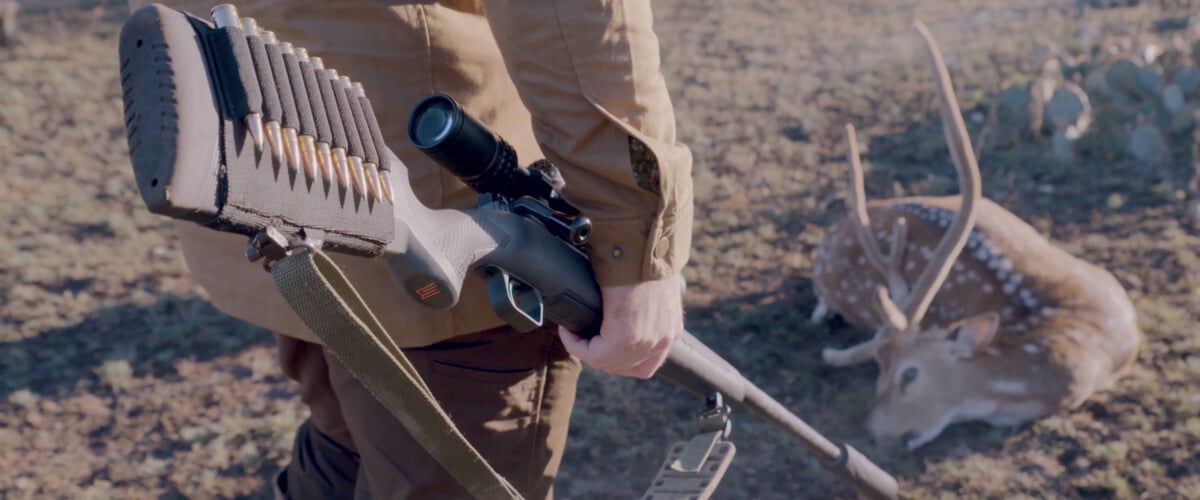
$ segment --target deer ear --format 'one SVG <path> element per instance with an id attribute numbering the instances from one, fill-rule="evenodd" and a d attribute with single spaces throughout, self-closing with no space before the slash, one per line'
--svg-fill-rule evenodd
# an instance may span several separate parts
<path id="1" fill-rule="evenodd" d="M 999 315 L 993 311 L 968 318 L 960 324 L 954 331 L 954 353 L 961 357 L 971 357 L 990 345 L 998 329 L 999 323 Z"/>

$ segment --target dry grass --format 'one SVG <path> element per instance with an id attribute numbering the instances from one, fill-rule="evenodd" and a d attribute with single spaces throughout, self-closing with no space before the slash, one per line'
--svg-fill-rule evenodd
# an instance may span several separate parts
<path id="1" fill-rule="evenodd" d="M 990 99 L 1014 77 L 1028 73 L 1033 44 L 1049 40 L 1066 45 L 1084 22 L 1106 30 L 1137 30 L 1166 15 L 1154 5 L 1078 13 L 1072 3 L 1026 2 L 718 1 L 657 3 L 659 32 L 683 137 L 696 153 L 697 223 L 688 302 L 690 328 L 821 431 L 852 443 L 897 475 L 912 497 L 1198 497 L 1200 489 L 1200 337 L 1195 327 L 1200 309 L 1200 233 L 1183 218 L 1196 193 L 1179 195 L 1193 159 L 1179 156 L 1165 166 L 1142 165 L 1119 155 L 1083 155 L 1071 168 L 1054 164 L 1047 144 L 989 140 L 981 155 L 986 194 L 1025 218 L 1073 253 L 1112 269 L 1134 297 L 1147 339 L 1133 373 L 1077 410 L 1012 430 L 961 424 L 915 455 L 869 443 L 861 424 L 870 405 L 874 368 L 830 369 L 818 363 L 821 346 L 849 344 L 863 335 L 839 324 L 810 325 L 805 318 L 815 302 L 808 276 L 811 251 L 841 211 L 842 123 L 855 121 L 868 150 L 868 189 L 874 197 L 953 192 L 953 179 L 938 127 L 932 82 L 908 25 L 918 15 L 930 26 L 947 53 L 969 123 L 977 134 Z M 0 215 L 5 227 L 0 248 L 0 497 L 264 496 L 261 480 L 287 458 L 290 430 L 305 417 L 292 389 L 273 366 L 269 336 L 217 314 L 187 276 L 175 240 L 164 221 L 144 212 L 124 156 L 114 39 L 122 13 L 111 8 L 93 19 L 87 11 L 49 11 L 26 16 L 25 44 L 0 53 Z M 685 435 L 698 402 L 663 383 L 616 379 L 587 372 L 557 493 L 564 498 L 627 498 L 644 489 L 668 444 Z M 718 496 L 731 499 L 848 496 L 804 451 L 753 417 L 737 411 L 733 436 L 740 453 Z"/>

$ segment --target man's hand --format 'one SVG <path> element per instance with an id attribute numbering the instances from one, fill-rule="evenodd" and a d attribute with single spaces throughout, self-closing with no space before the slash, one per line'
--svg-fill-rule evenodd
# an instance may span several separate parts
<path id="1" fill-rule="evenodd" d="M 676 276 L 666 279 L 623 286 L 601 287 L 604 315 L 599 334 L 588 341 L 560 327 L 560 335 L 568 351 L 593 367 L 609 373 L 645 379 L 651 377 L 666 359 L 671 343 L 683 332 L 683 322 L 680 281 Z"/>

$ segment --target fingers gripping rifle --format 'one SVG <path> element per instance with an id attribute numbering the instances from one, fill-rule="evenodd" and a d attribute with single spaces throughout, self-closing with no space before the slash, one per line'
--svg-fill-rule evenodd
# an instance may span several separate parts
<path id="1" fill-rule="evenodd" d="M 481 193 L 478 210 L 432 210 L 420 203 L 408 185 L 406 168 L 385 145 L 370 104 L 362 88 L 299 49 L 280 42 L 225 5 L 214 9 L 215 24 L 156 4 L 136 12 L 124 26 L 119 44 L 130 154 L 141 196 L 152 212 L 252 237 L 247 256 L 276 266 L 299 254 L 320 254 L 321 249 L 384 260 L 395 279 L 418 303 L 441 310 L 454 306 L 468 271 L 484 274 L 494 310 L 518 330 L 530 330 L 549 320 L 587 337 L 597 335 L 602 317 L 601 297 L 584 250 L 591 224 L 555 193 L 550 174 L 520 166 L 512 147 L 467 114 L 448 96 L 435 95 L 420 103 L 409 120 L 409 138 L 416 146 Z M 685 331 L 656 375 L 709 400 L 701 426 L 713 439 L 681 463 L 701 464 L 728 430 L 724 402 L 743 405 L 815 452 L 825 467 L 868 498 L 895 498 L 897 482 L 851 447 L 829 441 L 740 374 L 738 370 Z M 358 311 L 364 329 L 373 328 L 373 315 L 352 303 L 340 310 Z M 398 349 L 383 339 L 377 350 L 403 359 Z M 340 287 L 335 276 L 325 284 Z"/>

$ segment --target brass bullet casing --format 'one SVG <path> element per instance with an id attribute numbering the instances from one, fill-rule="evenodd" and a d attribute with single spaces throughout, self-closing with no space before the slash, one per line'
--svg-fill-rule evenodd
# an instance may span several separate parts
<path id="1" fill-rule="evenodd" d="M 313 180 L 318 168 L 316 164 L 315 147 L 311 148 L 307 147 L 310 137 L 306 135 L 297 135 L 300 133 L 295 129 L 287 128 L 289 140 L 293 140 L 294 146 L 289 144 L 289 149 L 294 148 L 294 155 L 289 157 L 289 161 L 294 162 L 293 170 L 302 168 L 310 180 Z M 280 51 L 284 54 L 294 54 L 294 50 L 293 45 L 289 42 L 279 42 Z M 298 107 L 302 103 L 297 103 Z"/>
<path id="2" fill-rule="evenodd" d="M 361 158 L 354 156 L 350 156 L 351 173 L 353 185 L 355 192 L 364 197 L 368 196 L 367 187 L 367 183 L 365 169 Z"/>
<path id="3" fill-rule="evenodd" d="M 217 28 L 235 27 L 239 27 L 239 20 L 236 8 L 230 3 L 216 5 L 210 10 L 210 14 Z"/>
<path id="4" fill-rule="evenodd" d="M 261 151 L 264 145 L 264 123 L 262 113 L 251 113 L 244 119 L 246 127 L 257 149 Z M 257 22 L 252 18 L 241 18 L 237 23 L 246 35 L 257 35 L 258 31 Z M 214 22 L 216 22 L 216 9 L 222 6 L 218 6 L 214 8 Z"/>
<path id="5" fill-rule="evenodd" d="M 324 168 L 326 175 L 326 179 L 331 182 L 336 178 L 335 175 L 340 175 L 341 170 L 338 166 L 332 153 L 330 144 L 321 141 L 317 142 L 318 150 L 318 157 Z M 323 60 L 319 57 L 308 57 L 309 62 L 315 70 L 319 71 L 324 69 Z M 305 56 L 307 57 L 307 50 L 305 49 Z"/>
<path id="6" fill-rule="evenodd" d="M 395 204 L 395 200 L 391 182 L 390 179 L 390 172 L 386 171 L 380 171 L 379 174 L 380 181 L 384 196 L 390 204 Z"/>
<path id="7" fill-rule="evenodd" d="M 269 146 L 276 161 L 281 164 L 286 163 L 286 156 L 289 148 L 285 140 L 285 135 L 282 130 L 281 123 L 275 120 L 266 122 L 266 128 L 265 139 Z M 277 42 L 274 33 L 257 26 L 256 22 L 253 26 L 266 45 L 271 45 Z"/>
<path id="8" fill-rule="evenodd" d="M 259 28 L 257 22 L 254 18 L 246 17 L 240 18 L 241 27 L 244 32 L 247 36 L 258 36 L 259 32 Z"/>
<path id="9" fill-rule="evenodd" d="M 318 163 L 321 168 L 324 181 L 328 184 L 335 182 L 336 168 L 332 152 L 328 143 L 320 142 L 316 142 Z"/>
<path id="10" fill-rule="evenodd" d="M 350 162 L 345 153 L 345 148 L 334 148 L 332 151 L 335 165 L 337 172 L 337 178 L 340 186 L 344 189 L 348 190 L 352 189 L 351 180 L 351 171 Z"/>

